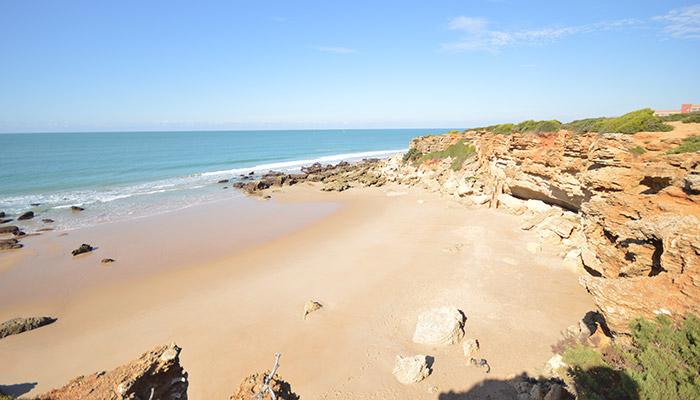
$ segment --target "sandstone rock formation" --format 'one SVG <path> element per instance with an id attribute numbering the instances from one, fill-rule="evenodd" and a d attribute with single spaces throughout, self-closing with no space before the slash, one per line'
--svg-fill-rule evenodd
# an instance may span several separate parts
<path id="1" fill-rule="evenodd" d="M 396 355 L 395 364 L 392 373 L 401 384 L 409 384 L 419 382 L 421 381 L 430 375 L 431 371 L 428 365 L 427 356 L 423 355 L 418 355 L 410 357 L 403 357 Z"/>
<path id="2" fill-rule="evenodd" d="M 563 246 L 565 267 L 586 275 L 581 281 L 591 293 L 614 333 L 627 333 L 630 319 L 640 316 L 650 318 L 664 310 L 673 315 L 682 317 L 687 312 L 700 313 L 700 153 L 666 155 L 667 151 L 678 145 L 679 139 L 665 140 L 663 134 L 575 134 L 565 130 L 549 133 L 517 133 L 510 135 L 498 135 L 481 130 L 456 133 L 414 139 L 410 146 L 424 152 L 441 151 L 462 140 L 476 148 L 477 156 L 467 160 L 457 172 L 451 169 L 451 160 L 432 160 L 419 164 L 398 164 L 396 159 L 387 161 L 386 166 L 394 162 L 395 170 L 387 180 L 409 185 L 419 185 L 451 197 L 470 207 L 497 206 L 521 217 L 523 229 L 534 231 L 545 244 Z M 630 151 L 638 146 L 647 152 L 641 155 Z M 533 243 L 530 250 L 535 253 L 538 249 Z M 696 134 L 700 134 L 700 124 L 696 124 Z"/>
<path id="3" fill-rule="evenodd" d="M 413 337 L 413 342 L 417 343 L 435 345 L 446 345 L 458 343 L 464 337 L 464 327 L 465 317 L 463 313 L 455 307 L 451 306 L 444 306 L 431 309 L 419 315 L 415 331 Z"/>
<path id="4" fill-rule="evenodd" d="M 41 317 L 19 318 L 20 317 L 3 322 L 0 326 L 0 339 L 12 335 L 35 329 L 52 323 L 56 321 L 56 318 L 46 317 Z"/>
<path id="5" fill-rule="evenodd" d="M 175 399 L 186 400 L 188 384 L 187 374 L 180 365 L 179 355 L 181 350 L 177 345 L 173 344 L 167 346 L 159 346 L 144 354 L 139 358 L 108 372 L 102 372 L 76 378 L 60 389 L 53 390 L 35 398 L 38 400 L 110 399 L 121 400 Z"/>
<path id="6" fill-rule="evenodd" d="M 271 399 L 269 392 L 261 390 L 264 384 L 266 377 L 270 374 L 270 370 L 263 373 L 255 373 L 243 379 L 236 391 L 230 396 L 230 400 L 266 400 Z M 270 380 L 269 385 L 278 400 L 298 400 L 300 397 L 292 391 L 289 383 L 280 378 L 279 374 L 275 374 Z"/>

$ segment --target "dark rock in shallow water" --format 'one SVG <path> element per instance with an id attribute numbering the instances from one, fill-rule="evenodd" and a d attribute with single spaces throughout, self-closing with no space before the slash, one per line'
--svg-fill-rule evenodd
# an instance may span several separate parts
<path id="1" fill-rule="evenodd" d="M 19 229 L 17 226 L 3 226 L 5 227 L 0 227 L 0 234 L 9 234 L 18 235 Z"/>
<path id="2" fill-rule="evenodd" d="M 31 203 L 30 206 L 35 207 L 41 205 L 41 203 Z"/>
<path id="3" fill-rule="evenodd" d="M 227 179 L 223 179 L 221 180 L 220 180 L 216 183 L 227 183 L 230 181 Z"/>
<path id="4" fill-rule="evenodd" d="M 55 322 L 57 319 L 49 317 L 32 317 L 28 318 L 15 318 L 7 321 L 0 324 L 0 339 L 12 335 L 35 329 Z"/>
<path id="5" fill-rule="evenodd" d="M 42 222 L 47 223 L 52 223 L 55 221 L 52 219 L 42 219 Z"/>
<path id="6" fill-rule="evenodd" d="M 76 212 L 83 211 L 84 211 L 84 208 L 77 206 L 71 206 L 71 210 Z"/>
<path id="7" fill-rule="evenodd" d="M 21 244 L 19 244 L 17 239 L 2 239 L 4 240 L 0 240 L 0 250 L 10 250 L 22 248 L 24 246 Z"/>
<path id="8" fill-rule="evenodd" d="M 254 175 L 254 171 L 251 171 L 251 173 L 250 171 L 248 175 L 250 176 Z"/>
<path id="9" fill-rule="evenodd" d="M 93 251 L 93 247 L 88 244 L 82 244 L 78 249 L 74 250 L 71 252 L 73 256 L 76 256 L 80 254 L 87 253 Z"/>
<path id="10" fill-rule="evenodd" d="M 0 218 L 4 218 L 6 216 L 5 212 L 0 212 Z"/>
<path id="11" fill-rule="evenodd" d="M 28 220 L 34 218 L 34 214 L 32 211 L 28 211 L 21 215 L 16 219 L 21 220 Z"/>
<path id="12" fill-rule="evenodd" d="M 11 219 L 6 219 L 0 220 L 0 224 L 8 223 L 9 222 L 13 221 L 13 219 L 9 218 Z"/>

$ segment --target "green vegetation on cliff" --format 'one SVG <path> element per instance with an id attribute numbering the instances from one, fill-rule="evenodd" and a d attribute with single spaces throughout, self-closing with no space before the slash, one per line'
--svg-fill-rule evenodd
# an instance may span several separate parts
<path id="1" fill-rule="evenodd" d="M 675 323 L 665 315 L 658 315 L 653 322 L 640 318 L 630 324 L 632 343 L 630 348 L 623 349 L 619 346 L 609 346 L 601 352 L 580 344 L 566 351 L 563 359 L 570 367 L 568 371 L 580 399 L 696 399 L 700 398 L 700 319 L 694 315 L 688 314 L 685 322 Z"/>
<path id="2" fill-rule="evenodd" d="M 664 123 L 657 117 L 653 115 L 653 110 L 648 108 L 628 113 L 622 116 L 608 120 L 603 125 L 600 132 L 606 132 L 632 134 L 639 132 L 644 132 L 671 131 L 673 127 Z"/>
<path id="3" fill-rule="evenodd" d="M 427 160 L 433 160 L 444 159 L 450 157 L 454 159 L 451 168 L 457 172 L 462 166 L 465 160 L 476 153 L 475 147 L 467 144 L 464 140 L 462 140 L 442 151 L 432 152 L 421 156 L 419 161 L 423 162 Z"/>
<path id="4" fill-rule="evenodd" d="M 414 161 L 422 157 L 423 153 L 419 150 L 416 148 L 410 148 L 406 154 L 405 153 L 402 159 L 403 163 L 406 163 L 410 161 Z"/>
<path id="5" fill-rule="evenodd" d="M 490 126 L 485 128 L 477 128 L 477 130 L 484 130 L 489 131 L 495 134 L 502 134 L 509 135 L 515 133 L 521 133 L 530 132 L 541 133 L 556 132 L 561 128 L 562 124 L 556 120 L 543 120 L 541 121 L 527 120 L 516 125 L 511 123 Z"/>
<path id="6" fill-rule="evenodd" d="M 664 132 L 673 130 L 672 126 L 663 123 L 662 119 L 653 115 L 653 111 L 648 108 L 640 110 L 634 111 L 615 118 L 593 118 L 578 120 L 563 125 L 564 129 L 572 130 L 576 133 L 598 132 L 605 133 L 616 133 L 633 134 L 639 132 L 655 132 L 662 131 Z"/>
<path id="7" fill-rule="evenodd" d="M 683 139 L 684 143 L 678 147 L 674 149 L 668 151 L 667 154 L 679 154 L 700 151 L 700 134 L 695 136 L 691 136 Z"/>

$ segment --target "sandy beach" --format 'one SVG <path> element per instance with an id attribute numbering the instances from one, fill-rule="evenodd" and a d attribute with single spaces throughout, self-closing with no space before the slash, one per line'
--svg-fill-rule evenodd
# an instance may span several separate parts
<path id="1" fill-rule="evenodd" d="M 501 379 L 523 372 L 536 373 L 552 355 L 551 348 L 560 338 L 560 333 L 595 307 L 574 273 L 562 267 L 561 250 L 543 244 L 543 251 L 535 256 L 526 250 L 527 243 L 540 241 L 534 234 L 520 229 L 516 217 L 500 211 L 475 210 L 416 187 L 392 186 L 353 189 L 340 193 L 320 193 L 317 186 L 305 184 L 271 191 L 272 201 L 251 201 L 242 209 L 225 202 L 192 207 L 179 212 L 71 231 L 66 235 L 54 232 L 23 239 L 24 249 L 0 254 L 0 320 L 21 316 L 51 316 L 59 319 L 55 324 L 0 340 L 2 386 L 28 384 L 27 397 L 60 387 L 74 377 L 116 367 L 157 345 L 175 342 L 182 347 L 181 363 L 189 375 L 189 399 L 226 399 L 246 375 L 271 368 L 277 351 L 282 354 L 279 373 L 302 398 L 345 399 L 438 398 L 441 392 L 465 392 L 487 379 Z M 418 315 L 432 306 L 454 305 L 467 315 L 466 337 L 479 338 L 480 356 L 490 363 L 491 373 L 469 365 L 459 345 L 435 347 L 416 344 L 411 341 Z M 424 354 L 434 357 L 433 372 L 425 381 L 406 386 L 398 382 L 391 373 L 396 355 Z M 92 243 L 98 250 L 73 259 L 69 252 L 82 243 Z M 303 305 L 310 299 L 323 303 L 323 308 L 302 320 Z M 105 256 L 118 261 L 108 266 L 99 264 Z"/>

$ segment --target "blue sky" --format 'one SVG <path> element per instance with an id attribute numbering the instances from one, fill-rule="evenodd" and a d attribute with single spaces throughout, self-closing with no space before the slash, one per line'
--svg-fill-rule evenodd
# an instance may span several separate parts
<path id="1" fill-rule="evenodd" d="M 612 116 L 641 108 L 679 108 L 682 102 L 700 103 L 700 3 L 691 1 L 546 1 L 483 0 L 463 1 L 233 1 L 68 1 L 0 0 L 0 132 L 171 130 L 469 127 L 530 119 L 558 119 L 564 122 L 583 117 Z"/>

